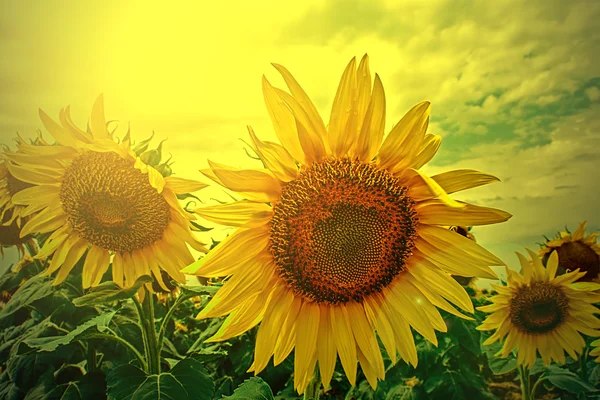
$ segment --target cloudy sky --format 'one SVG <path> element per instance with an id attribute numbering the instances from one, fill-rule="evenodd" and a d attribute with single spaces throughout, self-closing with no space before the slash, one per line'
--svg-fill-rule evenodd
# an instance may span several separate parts
<path id="1" fill-rule="evenodd" d="M 462 193 L 458 198 L 510 211 L 515 217 L 503 224 L 473 229 L 478 241 L 513 267 L 517 261 L 514 251 L 536 246 L 544 234 L 550 236 L 567 224 L 573 230 L 580 221 L 588 220 L 588 230 L 600 230 L 600 215 L 598 211 L 600 152 L 600 1 L 410 1 L 337 0 L 302 2 L 194 2 L 180 7 L 152 6 L 150 2 L 81 2 L 37 1 L 3 2 L 0 17 L 0 143 L 8 144 L 17 132 L 31 138 L 40 127 L 38 107 L 57 117 L 59 109 L 70 103 L 75 121 L 84 127 L 93 102 L 101 92 L 105 95 L 107 118 L 130 123 L 134 139 L 144 139 L 154 130 L 156 142 L 168 138 L 164 148 L 173 155 L 175 172 L 180 176 L 202 179 L 197 169 L 207 167 L 206 158 L 239 166 L 257 166 L 256 162 L 245 156 L 241 139 L 247 140 L 246 125 L 251 124 L 261 139 L 276 140 L 260 93 L 262 74 L 278 87 L 284 84 L 270 62 L 283 64 L 296 76 L 327 121 L 340 76 L 349 59 L 369 53 L 372 72 L 379 73 L 386 91 L 388 130 L 411 106 L 424 99 L 433 102 L 430 132 L 443 136 L 442 148 L 426 170 L 431 174 L 454 168 L 472 168 L 497 175 L 503 182 Z M 205 200 L 224 195 L 213 189 L 203 193 Z"/>

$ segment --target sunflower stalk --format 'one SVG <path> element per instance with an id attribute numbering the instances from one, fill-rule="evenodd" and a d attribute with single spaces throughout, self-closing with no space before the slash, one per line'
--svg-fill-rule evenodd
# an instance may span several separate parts
<path id="1" fill-rule="evenodd" d="M 87 350 L 87 371 L 88 373 L 95 372 L 98 370 L 97 365 L 97 353 L 93 341 L 89 340 L 91 341 L 88 341 Z"/>
<path id="2" fill-rule="evenodd" d="M 532 400 L 530 387 L 530 383 L 529 369 L 523 365 L 520 365 L 518 369 L 519 373 L 521 391 L 523 400 Z M 534 388 L 535 390 L 535 385 Z"/>
<path id="3" fill-rule="evenodd" d="M 181 294 L 175 301 L 169 309 L 166 314 L 161 323 L 159 330 L 157 345 L 157 349 L 159 356 L 162 352 L 163 345 L 167 326 L 177 308 L 186 300 L 190 297 Z"/>
<path id="4" fill-rule="evenodd" d="M 145 321 L 146 320 L 142 305 L 139 301 L 135 295 L 132 299 L 136 308 L 138 314 L 139 322 L 138 326 L 140 329 L 142 334 L 142 338 L 144 350 L 143 364 L 145 372 L 149 372 L 148 367 L 149 362 L 147 362 L 150 358 L 149 342 L 146 328 Z"/>
<path id="5" fill-rule="evenodd" d="M 321 383 L 320 379 L 320 375 L 317 367 L 315 367 L 314 373 L 311 379 L 306 388 L 304 395 L 304 400 L 319 400 L 320 394 Z"/>
<path id="6" fill-rule="evenodd" d="M 152 293 L 145 288 L 143 289 L 145 292 L 142 307 L 143 314 L 142 327 L 146 332 L 148 360 L 148 372 L 151 374 L 160 374 L 160 356 L 155 326 L 154 305 L 154 299 Z"/>

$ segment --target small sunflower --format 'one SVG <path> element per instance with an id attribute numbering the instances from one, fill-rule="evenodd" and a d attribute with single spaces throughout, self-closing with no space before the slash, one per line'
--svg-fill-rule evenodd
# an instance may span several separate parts
<path id="1" fill-rule="evenodd" d="M 274 355 L 274 364 L 280 363 L 294 350 L 294 387 L 303 394 L 318 361 L 322 383 L 326 388 L 332 377 L 338 354 L 351 385 L 355 383 L 358 362 L 372 387 L 384 378 L 384 366 L 376 335 L 380 338 L 393 362 L 397 354 L 415 366 L 418 360 L 411 327 L 436 345 L 435 330 L 447 331 L 437 307 L 463 317 L 449 302 L 473 313 L 470 297 L 449 274 L 495 278 L 491 265 L 504 265 L 500 260 L 472 241 L 446 228 L 450 225 L 481 225 L 503 222 L 511 216 L 504 211 L 458 202 L 447 194 L 497 181 L 493 176 L 470 170 L 457 170 L 430 177 L 418 170 L 436 154 L 442 138 L 426 132 L 429 119 L 429 101 L 413 107 L 384 140 L 385 102 L 384 89 L 377 74 L 372 85 L 366 54 L 358 66 L 353 58 L 342 75 L 327 128 L 308 96 L 284 66 L 276 65 L 292 94 L 275 88 L 263 77 L 263 92 L 270 117 L 282 145 L 260 141 L 249 127 L 250 137 L 266 169 L 236 169 L 209 161 L 211 169 L 203 171 L 209 178 L 246 198 L 235 203 L 196 209 L 204 219 L 239 228 L 185 272 L 208 277 L 231 276 L 198 317 L 204 318 L 230 315 L 212 340 L 225 340 L 242 333 L 261 323 L 257 333 L 254 363 L 249 370 L 259 373 Z"/>
<path id="2" fill-rule="evenodd" d="M 560 262 L 560 267 L 568 272 L 577 269 L 586 274 L 579 281 L 596 282 L 600 283 L 600 246 L 596 243 L 599 232 L 595 232 L 585 236 L 586 220 L 578 225 L 578 227 L 572 234 L 569 232 L 560 232 L 555 239 L 548 240 L 539 251 L 539 255 L 543 258 L 544 262 L 552 251 L 557 251 Z"/>
<path id="3" fill-rule="evenodd" d="M 507 268 L 508 287 L 494 286 L 498 294 L 490 299 L 493 304 L 477 308 L 482 311 L 491 313 L 477 329 L 486 331 L 497 330 L 483 345 L 488 345 L 505 338 L 504 346 L 499 353 L 502 357 L 506 357 L 517 347 L 517 362 L 531 367 L 535 362 L 537 351 L 547 366 L 553 360 L 561 364 L 565 362 L 565 351 L 574 359 L 582 352 L 585 342 L 580 333 L 590 336 L 600 336 L 600 320 L 593 315 L 600 312 L 593 304 L 600 301 L 600 294 L 594 293 L 600 286 L 593 283 L 573 283 L 586 274 L 584 272 L 574 271 L 556 277 L 559 259 L 557 251 L 551 252 L 545 269 L 537 254 L 527 249 L 531 257 L 530 261 L 517 252 L 522 268 L 521 274 Z"/>
<path id="4" fill-rule="evenodd" d="M 0 253 L 4 255 L 3 251 L 5 247 L 9 247 L 16 246 L 20 254 L 24 254 L 24 246 L 31 237 L 29 235 L 21 238 L 20 233 L 23 222 L 28 217 L 23 212 L 26 207 L 12 203 L 12 196 L 22 190 L 33 186 L 14 177 L 8 169 L 7 162 L 3 153 L 0 157 Z M 21 138 L 15 138 L 19 148 L 23 142 Z"/>
<path id="5" fill-rule="evenodd" d="M 8 169 L 12 176 L 33 186 L 20 191 L 12 197 L 13 203 L 26 206 L 25 212 L 40 211 L 22 227 L 21 236 L 36 233 L 51 233 L 36 258 L 52 257 L 46 274 L 58 272 L 53 284 L 60 284 L 84 255 L 82 282 L 85 288 L 98 285 L 112 260 L 112 279 L 121 286 L 131 286 L 141 275 L 152 275 L 164 290 L 168 290 L 159 271 L 164 270 L 176 281 L 184 283 L 186 278 L 179 270 L 195 260 L 186 243 L 198 251 L 206 252 L 206 248 L 191 235 L 190 222 L 195 217 L 180 206 L 176 195 L 198 190 L 206 186 L 200 182 L 169 176 L 165 178 L 155 168 L 142 162 L 131 149 L 128 139 L 117 144 L 108 130 L 104 114 L 103 99 L 101 95 L 93 106 L 89 130 L 85 132 L 76 127 L 71 120 L 68 107 L 60 112 L 60 125 L 40 110 L 40 117 L 45 127 L 56 140 L 58 145 L 48 146 L 22 145 L 19 153 L 7 153 Z"/>

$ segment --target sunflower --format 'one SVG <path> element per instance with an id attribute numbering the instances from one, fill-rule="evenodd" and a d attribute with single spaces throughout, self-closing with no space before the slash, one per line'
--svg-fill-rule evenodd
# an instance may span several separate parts
<path id="1" fill-rule="evenodd" d="M 178 282 L 185 282 L 185 277 L 179 270 L 195 260 L 186 244 L 203 253 L 206 248 L 191 235 L 190 221 L 196 218 L 181 207 L 175 195 L 198 190 L 207 185 L 195 181 L 169 176 L 165 178 L 155 168 L 142 162 L 131 149 L 128 137 L 118 145 L 108 130 L 104 114 L 103 96 L 94 103 L 88 132 L 82 131 L 72 123 L 68 107 L 60 112 L 60 125 L 40 110 L 41 121 L 57 142 L 56 146 L 36 146 L 22 145 L 20 153 L 7 153 L 9 172 L 18 179 L 35 186 L 20 191 L 12 197 L 13 203 L 26 206 L 25 212 L 40 211 L 22 226 L 21 237 L 33 233 L 49 233 L 48 238 L 35 258 L 51 258 L 46 274 L 57 272 L 54 284 L 60 284 L 84 255 L 82 281 L 84 288 L 98 285 L 112 260 L 112 280 L 122 287 L 131 286 L 141 275 L 152 275 L 163 290 L 168 290 L 161 276 L 161 269 Z"/>
<path id="2" fill-rule="evenodd" d="M 600 232 L 595 232 L 585 236 L 586 220 L 578 225 L 578 227 L 572 234 L 569 232 L 560 232 L 556 239 L 548 240 L 539 251 L 539 255 L 543 258 L 544 262 L 552 251 L 557 251 L 559 257 L 561 269 L 569 271 L 577 269 L 586 273 L 579 281 L 596 282 L 600 283 L 600 246 L 596 242 L 598 236 Z"/>
<path id="3" fill-rule="evenodd" d="M 326 388 L 332 378 L 337 354 L 351 384 L 355 383 L 358 362 L 372 387 L 384 378 L 384 365 L 376 336 L 377 332 L 393 362 L 397 354 L 416 366 L 417 355 L 410 327 L 437 345 L 435 330 L 447 331 L 437 307 L 463 317 L 449 302 L 473 313 L 472 301 L 450 274 L 495 278 L 490 266 L 504 263 L 472 241 L 446 228 L 450 225 L 482 225 L 506 221 L 511 215 L 499 210 L 457 202 L 447 194 L 499 180 L 493 176 L 470 170 L 457 170 L 429 177 L 418 170 L 435 155 L 442 138 L 426 133 L 430 105 L 426 101 L 415 106 L 394 126 L 384 142 L 385 100 L 383 87 L 377 74 L 372 85 L 366 54 L 357 68 L 353 58 L 342 75 L 327 128 L 310 99 L 289 72 L 281 65 L 273 65 L 282 75 L 291 93 L 274 88 L 263 76 L 263 94 L 280 144 L 260 141 L 249 126 L 251 141 L 265 169 L 237 169 L 209 161 L 211 169 L 202 171 L 212 180 L 245 197 L 244 201 L 196 209 L 204 219 L 239 228 L 184 272 L 209 277 L 232 275 L 198 317 L 203 318 L 229 315 L 212 340 L 225 340 L 251 329 L 262 321 L 257 333 L 254 362 L 249 371 L 261 372 L 274 354 L 274 364 L 280 363 L 294 350 L 294 386 L 300 394 L 306 389 L 318 360 L 322 382 Z"/>
<path id="4" fill-rule="evenodd" d="M 20 254 L 24 254 L 24 246 L 31 237 L 29 236 L 21 237 L 20 232 L 23 222 L 28 216 L 23 213 L 25 206 L 17 205 L 12 202 L 12 196 L 23 189 L 33 186 L 14 177 L 8 169 L 4 153 L 0 157 L 0 253 L 4 255 L 3 248 L 16 246 Z M 21 138 L 17 137 L 16 141 L 19 148 L 23 142 Z"/>
<path id="5" fill-rule="evenodd" d="M 600 320 L 593 315 L 600 312 L 593 304 L 600 301 L 600 294 L 593 293 L 600 285 L 592 283 L 572 283 L 583 276 L 586 272 L 573 271 L 556 277 L 559 259 L 558 253 L 554 250 L 549 257 L 545 269 L 538 255 L 531 250 L 527 250 L 531 257 L 530 261 L 517 252 L 522 267 L 521 274 L 507 268 L 508 287 L 494 286 L 498 294 L 490 299 L 493 304 L 479 307 L 479 310 L 491 313 L 477 329 L 486 331 L 497 329 L 485 342 L 484 346 L 506 338 L 503 347 L 499 353 L 503 357 L 507 357 L 514 349 L 518 348 L 517 362 L 531 367 L 536 361 L 536 351 L 547 366 L 553 360 L 561 364 L 565 362 L 564 350 L 574 359 L 582 352 L 585 342 L 580 333 L 590 336 L 600 336 Z"/>

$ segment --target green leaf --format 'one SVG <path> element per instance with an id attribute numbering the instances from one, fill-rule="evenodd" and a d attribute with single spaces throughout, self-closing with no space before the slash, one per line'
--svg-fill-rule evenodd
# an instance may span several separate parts
<path id="1" fill-rule="evenodd" d="M 590 372 L 588 376 L 588 382 L 592 384 L 594 386 L 600 386 L 600 364 L 597 364 Z"/>
<path id="2" fill-rule="evenodd" d="M 572 393 L 584 393 L 597 391 L 597 389 L 581 379 L 578 375 L 568 370 L 552 365 L 547 367 L 547 373 L 546 377 L 554 386 Z"/>
<path id="3" fill-rule="evenodd" d="M 20 309 L 24 307 L 32 305 L 35 302 L 53 294 L 54 289 L 51 285 L 53 278 L 45 276 L 37 275 L 28 280 L 18 289 L 7 303 L 5 307 L 0 314 L 0 322 Z"/>
<path id="4" fill-rule="evenodd" d="M 99 315 L 80 325 L 72 331 L 65 335 L 26 339 L 24 343 L 33 348 L 36 348 L 42 351 L 54 351 L 59 346 L 71 343 L 74 340 L 81 334 L 90 328 L 95 327 L 101 332 L 104 332 L 107 328 L 112 318 L 116 313 L 116 311 L 111 311 Z"/>
<path id="5" fill-rule="evenodd" d="M 194 359 L 188 358 L 181 361 L 169 372 L 156 375 L 147 375 L 140 369 L 130 364 L 125 364 L 111 370 L 107 378 L 107 389 L 108 399 L 121 400 L 173 399 L 180 400 L 210 400 L 214 391 L 214 382 L 202 364 Z"/>
<path id="6" fill-rule="evenodd" d="M 452 317 L 447 319 L 448 330 L 448 334 L 452 337 L 456 339 L 460 346 L 476 355 L 481 355 L 481 348 L 479 344 L 479 337 L 477 337 L 479 332 L 474 329 L 474 327 L 469 327 L 468 323 L 457 317 Z"/>
<path id="7" fill-rule="evenodd" d="M 28 392 L 24 400 L 84 400 L 105 399 L 106 386 L 103 374 L 99 372 L 97 373 L 90 373 L 78 379 L 62 383 L 54 380 L 51 373 L 45 374 L 35 387 Z"/>
<path id="8" fill-rule="evenodd" d="M 273 394 L 270 387 L 265 381 L 258 377 L 252 377 L 239 386 L 234 392 L 231 396 L 223 396 L 222 399 L 243 400 L 273 400 L 274 398 Z"/>
<path id="9" fill-rule="evenodd" d="M 187 285 L 180 287 L 184 295 L 191 297 L 194 296 L 207 295 L 214 296 L 217 292 L 221 286 L 215 286 Z"/>
<path id="10" fill-rule="evenodd" d="M 484 352 L 488 360 L 488 364 L 490 368 L 495 375 L 500 375 L 505 374 L 514 370 L 517 368 L 517 361 L 515 357 L 511 354 L 506 358 L 502 358 L 495 355 L 497 353 L 501 350 L 502 344 L 498 342 L 488 346 L 484 346 Z M 481 340 L 484 340 L 483 336 Z"/>
<path id="11" fill-rule="evenodd" d="M 135 282 L 131 288 L 123 289 L 115 283 L 111 281 L 105 282 L 91 289 L 89 293 L 73 300 L 73 302 L 77 307 L 88 306 L 95 306 L 121 300 L 125 300 L 134 296 L 145 283 L 153 282 L 153 278 L 147 275 L 141 275 Z"/>

